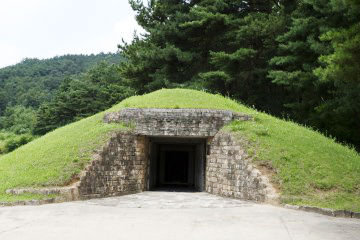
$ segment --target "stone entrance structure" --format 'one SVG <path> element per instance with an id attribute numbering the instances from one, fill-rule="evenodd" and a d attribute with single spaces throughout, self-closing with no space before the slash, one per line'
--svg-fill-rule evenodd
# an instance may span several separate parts
<path id="1" fill-rule="evenodd" d="M 205 187 L 205 166 L 206 138 L 200 138 L 155 137 L 151 137 L 149 140 L 150 152 L 149 165 L 149 180 L 147 188 L 150 190 L 155 190 L 158 188 L 168 189 L 181 188 L 188 188 L 188 190 L 204 191 Z"/>
<path id="2" fill-rule="evenodd" d="M 222 110 L 194 109 L 134 109 L 128 108 L 116 113 L 107 114 L 104 118 L 105 123 L 111 123 L 115 122 L 127 124 L 133 128 L 131 131 L 114 133 L 110 140 L 94 157 L 92 162 L 81 175 L 77 188 L 78 196 L 82 199 L 120 195 L 161 188 L 185 187 L 197 191 L 206 191 L 213 194 L 230 197 L 259 201 L 265 201 L 275 197 L 275 192 L 267 178 L 251 165 L 249 157 L 242 146 L 230 133 L 220 130 L 223 126 L 234 120 L 245 121 L 252 120 L 249 116 Z"/>

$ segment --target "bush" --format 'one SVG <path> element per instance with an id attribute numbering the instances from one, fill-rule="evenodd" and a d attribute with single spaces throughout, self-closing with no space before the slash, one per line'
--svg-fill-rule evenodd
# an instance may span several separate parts
<path id="1" fill-rule="evenodd" d="M 10 138 L 12 138 L 16 136 L 14 133 L 4 131 L 0 131 L 0 155 L 3 154 L 5 154 L 7 152 L 5 146 L 7 142 Z"/>
<path id="2" fill-rule="evenodd" d="M 11 138 L 7 140 L 5 144 L 4 149 L 3 151 L 6 153 L 13 151 L 19 147 L 26 144 L 34 139 L 33 135 L 25 134 L 23 135 L 19 135 Z"/>
<path id="3" fill-rule="evenodd" d="M 36 111 L 31 108 L 27 108 L 19 105 L 20 106 L 8 107 L 6 110 L 3 116 L 0 117 L 0 128 L 2 128 L 7 131 L 10 132 L 17 134 L 28 134 L 32 132 L 36 121 Z"/>
<path id="4" fill-rule="evenodd" d="M 0 156 L 5 153 L 5 148 L 4 143 L 0 141 Z"/>

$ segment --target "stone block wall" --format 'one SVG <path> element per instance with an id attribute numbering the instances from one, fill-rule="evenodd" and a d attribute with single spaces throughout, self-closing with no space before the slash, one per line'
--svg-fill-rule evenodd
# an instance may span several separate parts
<path id="1" fill-rule="evenodd" d="M 243 149 L 240 142 L 235 139 L 230 133 L 219 131 L 210 142 L 210 153 L 207 157 L 206 168 L 206 191 L 213 194 L 222 196 L 263 202 L 264 201 L 271 201 L 272 199 L 276 199 L 276 191 L 271 185 L 268 179 L 257 170 L 254 166 L 250 164 L 250 158 Z"/>
<path id="2" fill-rule="evenodd" d="M 78 190 L 80 198 L 83 199 L 99 197 L 105 197 L 133 193 L 145 190 L 146 184 L 146 176 L 148 164 L 146 155 L 148 146 L 145 136 L 137 136 L 130 132 L 119 132 L 114 134 L 105 146 L 95 154 L 91 163 L 81 175 Z"/>
<path id="3" fill-rule="evenodd" d="M 193 137 L 204 137 L 213 136 L 225 125 L 236 119 L 239 120 L 248 120 L 252 117 L 245 115 L 236 113 L 236 114 L 231 111 L 223 110 L 197 109 L 149 109 L 127 108 L 118 112 L 106 114 L 104 121 L 107 122 L 122 122 L 128 124 L 133 124 L 135 127 L 134 132 L 139 135 L 158 136 L 170 136 Z"/>

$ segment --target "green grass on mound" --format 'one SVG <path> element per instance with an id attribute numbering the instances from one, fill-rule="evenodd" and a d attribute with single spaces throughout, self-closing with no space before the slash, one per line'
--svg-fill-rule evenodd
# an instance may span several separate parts
<path id="1" fill-rule="evenodd" d="M 193 90 L 177 89 L 168 90 L 164 89 L 146 95 L 129 98 L 105 112 L 117 111 L 125 107 L 150 108 L 197 108 L 224 109 L 251 114 L 256 121 L 240 122 L 234 122 L 225 128 L 233 132 L 240 137 L 247 139 L 249 143 L 247 147 L 248 152 L 253 155 L 255 164 L 271 173 L 273 182 L 278 186 L 283 202 L 297 204 L 305 204 L 322 207 L 360 211 L 360 155 L 355 151 L 345 146 L 338 144 L 332 139 L 326 137 L 317 132 L 288 121 L 281 120 L 263 113 L 259 113 L 236 102 L 221 96 Z M 6 189 L 18 187 L 61 185 L 67 182 L 83 168 L 85 164 L 89 161 L 94 149 L 98 148 L 106 142 L 110 132 L 124 128 L 119 124 L 102 124 L 103 112 L 56 130 L 24 146 L 9 154 L 0 157 L 0 201 L 9 201 L 10 196 L 3 193 Z"/>
<path id="2" fill-rule="evenodd" d="M 25 145 L 10 153 L 0 157 L 0 202 L 22 200 L 27 199 L 42 199 L 39 195 L 12 196 L 4 193 L 7 189 L 25 187 L 58 186 L 66 184 L 72 177 L 80 172 L 89 161 L 91 156 L 95 149 L 101 146 L 109 137 L 109 132 L 123 128 L 123 126 L 116 124 L 102 124 L 102 118 L 103 114 L 98 114 L 58 129 Z"/>

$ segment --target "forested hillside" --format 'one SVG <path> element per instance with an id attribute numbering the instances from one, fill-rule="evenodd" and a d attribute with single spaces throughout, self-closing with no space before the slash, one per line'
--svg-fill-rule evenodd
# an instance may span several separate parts
<path id="1" fill-rule="evenodd" d="M 191 88 L 226 95 L 256 109 L 312 127 L 337 140 L 354 146 L 360 150 L 360 2 L 356 0 L 253 0 L 249 1 L 239 0 L 129 0 L 138 21 L 146 33 L 134 38 L 132 42 L 119 45 L 121 60 L 119 55 L 67 56 L 42 61 L 29 59 L 17 65 L 0 70 L 0 127 L 16 134 L 27 133 L 41 135 L 56 128 L 105 109 L 131 95 L 147 93 L 162 88 Z M 93 65 L 101 60 L 107 60 L 100 64 Z"/>
<path id="2" fill-rule="evenodd" d="M 98 55 L 68 55 L 45 60 L 31 59 L 25 59 L 20 63 L 15 65 L 0 69 L 0 116 L 3 115 L 6 108 L 20 105 L 26 107 L 37 108 L 43 103 L 52 99 L 54 93 L 65 79 L 73 77 L 85 72 L 98 63 L 104 61 L 111 63 L 120 63 L 120 54 L 100 54 Z"/>
<path id="3" fill-rule="evenodd" d="M 46 127 L 47 130 L 51 130 L 68 122 L 78 116 L 82 111 L 80 102 L 84 105 L 93 105 L 93 95 L 91 95 L 91 99 L 86 102 L 84 91 L 90 92 L 92 88 L 92 94 L 101 88 L 95 82 L 101 82 L 102 77 L 96 77 L 100 73 L 106 75 L 105 71 L 110 71 L 115 68 L 114 64 L 118 65 L 122 59 L 120 54 L 106 54 L 102 53 L 97 55 L 67 55 L 44 60 L 32 59 L 25 59 L 20 63 L 15 65 L 0 69 L 0 153 L 3 151 L 10 151 L 32 139 L 34 134 L 45 133 L 41 126 L 45 125 L 42 120 L 51 126 Z M 71 111 L 70 103 L 73 104 L 73 108 L 81 112 L 79 114 L 72 112 L 72 116 L 57 115 L 55 107 L 51 109 L 52 112 L 46 111 L 49 105 L 61 104 L 61 107 Z M 71 88 L 76 88 L 75 93 L 71 93 L 71 97 L 65 96 L 65 99 L 60 99 L 59 95 Z M 105 107 L 97 106 L 92 106 L 91 111 L 86 112 L 88 115 L 110 106 L 104 102 Z M 57 118 L 49 121 L 46 117 Z M 111 81 L 107 77 L 106 81 Z M 90 78 L 93 82 L 89 83 Z M 88 88 L 82 91 L 82 88 Z"/>
<path id="4" fill-rule="evenodd" d="M 249 0 L 178 0 L 174 1 L 160 0 L 155 1 L 129 0 L 137 16 L 137 21 L 147 32 L 141 37 L 135 38 L 131 44 L 124 44 L 120 46 L 123 55 L 127 60 L 121 64 L 122 74 L 140 94 L 162 88 L 183 87 L 201 89 L 229 96 L 246 104 L 280 117 L 290 118 L 300 123 L 313 127 L 338 140 L 360 147 L 360 0 Z"/>

